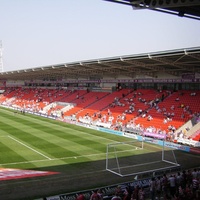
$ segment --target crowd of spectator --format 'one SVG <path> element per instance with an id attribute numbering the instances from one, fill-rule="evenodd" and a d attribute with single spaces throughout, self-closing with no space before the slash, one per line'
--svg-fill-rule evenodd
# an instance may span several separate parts
<path id="1" fill-rule="evenodd" d="M 99 126 L 108 127 L 108 126 L 112 129 L 121 131 L 136 132 L 136 133 L 146 131 L 151 133 L 160 134 L 165 134 L 168 141 L 172 142 L 177 140 L 177 138 L 186 139 L 191 139 L 187 134 L 188 130 L 184 130 L 177 132 L 178 127 L 174 126 L 172 121 L 176 115 L 175 112 L 177 104 L 176 103 L 176 107 L 173 103 L 170 108 L 167 108 L 158 104 L 164 100 L 163 99 L 172 94 L 170 92 L 166 92 L 166 96 L 163 94 L 159 98 L 157 97 L 152 100 L 146 100 L 141 92 L 134 91 L 132 96 L 127 96 L 122 93 L 122 98 L 118 97 L 115 97 L 112 104 L 110 106 L 111 108 L 116 107 L 125 107 L 127 108 L 120 114 L 114 118 L 109 108 L 108 116 L 104 114 L 97 118 L 94 119 L 98 121 L 98 123 L 96 123 L 101 125 Z M 135 123 L 135 120 L 142 118 L 146 118 L 147 121 L 151 121 L 154 120 L 154 116 L 149 113 L 150 109 L 155 109 L 157 113 L 158 113 L 163 115 L 163 124 L 169 124 L 167 129 L 163 129 L 161 124 L 159 128 L 150 124 L 149 126 L 145 125 L 144 127 L 143 123 Z M 199 118 L 200 114 L 199 112 L 193 112 L 189 105 L 185 105 L 181 102 L 179 106 L 182 110 L 182 114 L 180 115 L 180 119 L 184 119 L 185 117 L 189 115 L 190 119 L 195 117 Z M 134 117 L 130 120 L 127 120 L 126 114 L 136 113 L 136 117 Z M 137 107 L 137 101 L 145 105 L 147 109 Z M 179 96 L 185 96 L 182 91 L 174 101 L 180 101 Z M 192 92 L 189 96 L 194 96 L 197 94 Z M 92 125 L 94 118 L 90 118 Z"/>
<path id="2" fill-rule="evenodd" d="M 104 200 L 102 199 L 109 200 L 200 200 L 200 169 L 196 169 L 189 170 L 185 170 L 177 172 L 173 174 L 164 174 L 160 176 L 150 178 L 148 186 L 143 187 L 139 185 L 134 186 L 127 184 L 117 185 L 113 194 L 109 194 L 103 193 L 101 189 L 97 189 L 93 191 L 93 192 L 89 198 L 85 197 L 82 193 L 78 194 L 76 200 Z"/>
<path id="3" fill-rule="evenodd" d="M 157 134 L 167 134 L 167 140 L 172 141 L 178 138 L 188 139 L 185 130 L 180 131 L 178 132 L 176 131 L 178 127 L 175 127 L 172 122 L 176 114 L 175 110 L 178 109 L 174 106 L 178 104 L 171 104 L 170 110 L 161 104 L 163 100 L 172 94 L 170 91 L 163 92 L 159 91 L 158 95 L 154 98 L 148 98 L 141 92 L 133 91 L 129 91 L 128 95 L 123 93 L 121 94 L 123 95 L 114 97 L 113 101 L 107 109 L 107 113 L 100 111 L 96 111 L 92 114 L 88 113 L 83 116 L 80 116 L 77 120 L 83 123 L 102 126 L 108 128 L 121 131 L 136 132 L 136 133 L 144 131 Z M 48 111 L 44 107 L 50 105 L 57 97 L 63 94 L 61 90 L 58 89 L 54 90 L 46 90 L 38 88 L 34 88 L 30 89 L 26 88 L 17 89 L 13 88 L 8 88 L 6 92 L 7 95 L 14 91 L 15 91 L 14 97 L 12 101 L 8 98 L 1 104 L 9 106 L 20 106 L 24 110 L 33 112 L 45 115 L 51 115 L 55 117 L 65 117 L 65 113 L 59 108 L 50 106 Z M 154 115 L 150 114 L 148 110 L 155 109 L 157 113 L 162 114 L 163 116 L 163 124 L 169 124 L 167 129 L 163 129 L 161 124 L 159 128 L 154 126 L 149 123 L 149 126 L 140 123 L 140 118 L 146 118 L 147 121 L 154 121 Z M 200 114 L 199 112 L 193 113 L 189 105 L 184 105 L 181 101 L 179 105 L 182 110 L 181 118 L 185 118 L 186 115 L 191 115 L 191 117 L 195 117 L 199 118 Z M 114 116 L 111 111 L 114 107 L 125 107 L 122 113 Z M 177 95 L 175 101 L 179 101 L 182 96 L 184 96 L 183 92 Z M 133 117 L 131 120 L 127 120 L 127 115 L 133 113 Z M 33 96 L 29 98 L 24 98 L 24 96 L 32 93 Z M 195 92 L 191 92 L 190 96 L 192 97 L 198 94 Z M 74 91 L 70 89 L 69 94 L 74 93 Z M 77 92 L 75 98 L 79 97 L 79 92 Z M 43 107 L 40 105 L 42 101 Z M 137 119 L 137 123 L 135 122 Z"/>

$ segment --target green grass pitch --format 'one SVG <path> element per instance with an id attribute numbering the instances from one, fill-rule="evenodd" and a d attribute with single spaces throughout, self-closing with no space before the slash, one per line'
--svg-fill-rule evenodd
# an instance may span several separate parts
<path id="1" fill-rule="evenodd" d="M 27 114 L 15 113 L 12 111 L 4 109 L 0 109 L 0 148 L 1 154 L 0 167 L 5 168 L 37 169 L 49 166 L 54 166 L 56 171 L 56 166 L 64 165 L 68 164 L 100 160 L 105 160 L 106 148 L 107 144 L 119 141 L 123 141 L 127 140 L 126 138 L 108 134 L 85 128 L 67 124 L 53 120 Z"/>
<path id="2" fill-rule="evenodd" d="M 0 168 L 29 169 L 34 170 L 60 172 L 58 174 L 51 176 L 30 178 L 19 180 L 0 181 L 0 196 L 4 199 L 31 199 L 76 191 L 131 181 L 133 180 L 133 177 L 128 177 L 122 178 L 110 172 L 106 171 L 106 149 L 108 144 L 119 142 L 128 142 L 130 138 L 119 136 L 65 123 L 33 115 L 17 113 L 10 109 L 0 108 Z M 200 166 L 200 162 L 199 155 L 190 154 L 185 152 L 177 151 L 177 158 L 182 167 L 186 169 Z M 149 144 L 148 152 L 135 151 L 134 155 L 136 159 L 142 158 L 144 160 L 154 155 L 159 148 L 154 145 Z M 126 156 L 129 156 L 128 151 Z"/>
<path id="3" fill-rule="evenodd" d="M 4 109 L 0 108 L 0 149 L 1 155 L 0 166 L 3 168 L 35 169 L 46 167 L 56 170 L 56 166 L 77 163 L 104 160 L 106 159 L 106 150 L 107 144 L 118 142 L 122 142 L 130 140 L 130 139 L 120 136 L 113 135 L 82 127 L 68 124 L 62 122 L 27 114 L 15 113 L 11 110 Z M 158 151 L 159 148 L 149 144 L 148 148 L 149 152 Z M 135 151 L 133 155 L 141 154 L 141 151 Z"/>

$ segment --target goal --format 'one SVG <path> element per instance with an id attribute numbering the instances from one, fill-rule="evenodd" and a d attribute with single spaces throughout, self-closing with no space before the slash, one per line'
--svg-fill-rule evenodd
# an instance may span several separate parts
<path id="1" fill-rule="evenodd" d="M 127 142 L 122 142 L 112 143 L 107 145 L 106 160 L 106 170 L 122 177 L 127 176 L 142 174 L 148 173 L 152 173 L 154 174 L 159 171 L 165 171 L 165 170 L 180 166 L 177 162 L 174 150 L 166 147 L 163 140 L 162 146 L 145 142 L 143 138 L 141 141 L 136 140 L 132 140 Z"/>

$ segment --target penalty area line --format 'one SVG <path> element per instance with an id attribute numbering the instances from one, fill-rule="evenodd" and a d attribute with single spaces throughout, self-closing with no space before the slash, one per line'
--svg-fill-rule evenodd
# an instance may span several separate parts
<path id="1" fill-rule="evenodd" d="M 51 160 L 51 158 L 34 149 L 20 141 L 10 136 L 8 136 L 8 137 L 22 145 L 31 150 L 37 153 L 38 154 L 39 154 L 44 157 L 48 159 L 49 160 Z"/>

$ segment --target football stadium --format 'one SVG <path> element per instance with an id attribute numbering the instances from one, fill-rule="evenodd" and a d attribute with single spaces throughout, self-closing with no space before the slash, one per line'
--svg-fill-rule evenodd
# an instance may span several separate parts
<path id="1" fill-rule="evenodd" d="M 200 64 L 200 48 L 193 48 L 154 53 L 150 54 L 136 55 L 73 63 L 67 63 L 49 67 L 1 73 L 1 95 L 0 99 L 1 105 L 0 114 L 1 134 L 1 199 L 22 199 L 43 198 L 58 195 L 62 199 L 67 199 L 69 194 L 81 191 L 91 191 L 96 188 L 105 188 L 133 181 L 137 176 L 137 181 L 162 174 L 197 168 L 199 167 L 200 127 L 199 118 L 200 106 L 199 102 L 200 88 L 198 73 Z M 73 77 L 78 75 L 79 79 L 73 79 Z"/>
<path id="2" fill-rule="evenodd" d="M 0 199 L 4 200 L 37 200 L 87 200 L 136 199 L 179 199 L 198 199 L 200 195 L 200 59 L 200 47 L 193 47 L 163 51 L 79 61 L 5 72 L 0 72 L 0 166 L 1 173 L 0 180 Z M 194 7 L 187 4 L 183 14 L 182 5 L 178 5 L 164 8 L 165 12 L 177 11 L 179 15 L 194 18 L 198 18 L 198 12 L 192 12 Z M 133 1 L 110 1 L 117 3 L 129 4 L 133 5 Z"/>

